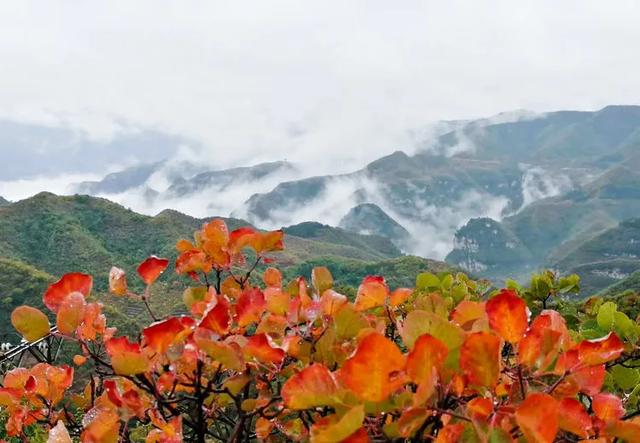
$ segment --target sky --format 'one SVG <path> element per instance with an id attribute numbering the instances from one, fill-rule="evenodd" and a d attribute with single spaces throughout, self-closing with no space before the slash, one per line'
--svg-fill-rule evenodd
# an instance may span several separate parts
<path id="1" fill-rule="evenodd" d="M 562 109 L 596 110 L 608 104 L 640 104 L 640 25 L 640 3 L 634 0 L 436 1 L 301 1 L 297 0 L 249 1 L 48 1 L 0 1 L 0 119 L 71 129 L 104 146 L 124 132 L 138 129 L 165 132 L 190 142 L 177 151 L 219 167 L 285 159 L 307 165 L 316 173 L 345 172 L 396 149 L 413 150 L 415 144 L 411 134 L 439 120 L 478 118 L 520 108 L 540 112 Z M 125 164 L 128 152 L 120 153 Z M 114 164 L 104 164 L 105 172 Z"/>

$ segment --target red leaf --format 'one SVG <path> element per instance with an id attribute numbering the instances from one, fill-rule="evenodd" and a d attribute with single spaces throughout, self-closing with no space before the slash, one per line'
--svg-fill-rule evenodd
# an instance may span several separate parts
<path id="1" fill-rule="evenodd" d="M 154 323 L 143 330 L 144 344 L 158 353 L 164 354 L 172 344 L 177 343 L 181 341 L 192 332 L 194 324 L 194 320 L 188 317 L 170 317 L 168 319 Z"/>
<path id="2" fill-rule="evenodd" d="M 593 396 L 592 401 L 592 407 L 594 412 L 597 417 L 606 422 L 610 422 L 619 420 L 625 415 L 625 409 L 620 398 L 613 394 L 607 393 L 600 393 Z"/>
<path id="3" fill-rule="evenodd" d="M 79 292 L 86 297 L 91 292 L 92 286 L 92 278 L 90 275 L 79 273 L 70 273 L 64 275 L 59 281 L 49 286 L 43 297 L 44 304 L 52 311 L 57 313 L 59 307 L 63 300 L 70 294 L 74 292 Z"/>
<path id="4" fill-rule="evenodd" d="M 564 430 L 572 433 L 582 438 L 587 438 L 592 428 L 592 420 L 582 404 L 578 400 L 571 398 L 563 398 L 559 404 L 559 427 Z"/>
<path id="5" fill-rule="evenodd" d="M 151 256 L 141 263 L 137 269 L 138 274 L 139 274 L 144 282 L 148 285 L 153 284 L 157 279 L 164 271 L 167 267 L 169 263 L 168 259 L 159 258 L 155 256 Z"/>
<path id="6" fill-rule="evenodd" d="M 467 403 L 467 410 L 470 416 L 475 420 L 485 421 L 490 415 L 493 411 L 494 407 L 493 403 L 491 399 L 487 398 L 476 397 Z"/>
<path id="7" fill-rule="evenodd" d="M 558 416 L 559 406 L 557 400 L 547 394 L 541 393 L 531 393 L 518 407 L 515 414 L 517 423 L 528 442 L 553 443 L 559 429 Z"/>
<path id="8" fill-rule="evenodd" d="M 615 333 L 611 332 L 606 336 L 602 338 L 594 340 L 583 340 L 578 346 L 578 352 L 580 361 L 585 364 L 590 365 L 595 365 L 612 361 L 618 358 L 624 350 L 624 344 Z"/>
<path id="9" fill-rule="evenodd" d="M 443 427 L 438 433 L 438 435 L 435 441 L 437 443 L 457 443 L 461 442 L 462 435 L 464 431 L 464 425 L 459 423 L 457 424 L 450 424 Z"/>
<path id="10" fill-rule="evenodd" d="M 266 303 L 264 295 L 258 288 L 251 288 L 253 289 L 246 290 L 241 294 L 236 304 L 236 311 L 238 326 L 244 327 L 254 322 L 258 322 L 260 319 L 266 308 Z"/>
<path id="11" fill-rule="evenodd" d="M 244 354 L 249 358 L 253 358 L 263 363 L 269 364 L 280 365 L 285 357 L 285 352 L 281 349 L 272 347 L 266 334 L 262 333 L 250 337 L 246 345 L 243 349 Z"/>
<path id="12" fill-rule="evenodd" d="M 486 306 L 486 310 L 489 320 L 490 327 L 500 335 L 505 340 L 511 343 L 517 343 L 523 338 L 528 326 L 528 316 L 527 307 L 525 301 L 518 296 L 514 290 L 503 289 L 499 294 L 487 301 Z"/>
<path id="13" fill-rule="evenodd" d="M 224 296 L 218 296 L 216 305 L 205 312 L 205 314 L 198 327 L 200 327 L 208 329 L 220 335 L 228 334 L 231 320 L 229 309 L 229 304 Z"/>

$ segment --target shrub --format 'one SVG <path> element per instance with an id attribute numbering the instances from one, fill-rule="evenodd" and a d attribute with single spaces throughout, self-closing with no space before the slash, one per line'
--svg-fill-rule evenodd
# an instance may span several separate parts
<path id="1" fill-rule="evenodd" d="M 42 364 L 7 372 L 0 393 L 7 434 L 24 440 L 44 429 L 50 442 L 69 442 L 78 437 L 82 442 L 279 441 L 334 442 L 338 441 L 545 442 L 589 439 L 638 441 L 638 326 L 610 302 L 590 300 L 584 308 L 571 310 L 572 330 L 561 313 L 548 308 L 562 306 L 562 293 L 577 289 L 576 277 L 557 279 L 550 272 L 537 276 L 529 289 L 511 282 L 506 289 L 492 291 L 462 275 L 419 274 L 415 288 L 389 288 L 381 276 L 365 277 L 352 300 L 334 290 L 332 275 L 323 266 L 312 269 L 310 285 L 303 277 L 284 284 L 281 272 L 271 266 L 263 274 L 263 283 L 257 287 L 251 276 L 258 265 L 271 262 L 271 253 L 283 249 L 283 233 L 240 228 L 229 233 L 223 221 L 214 220 L 195 233 L 194 241 L 179 240 L 176 272 L 190 276 L 195 284 L 183 292 L 188 315 L 157 318 L 148 303 L 149 288 L 169 266 L 168 260 L 150 256 L 137 270 L 147 289 L 140 296 L 131 292 L 124 271 L 113 267 L 108 284 L 115 297 L 137 297 L 146 307 L 153 321 L 133 342 L 108 326 L 100 304 L 90 301 L 92 277 L 81 273 L 67 274 L 44 293 L 44 304 L 56 317 L 57 332 L 81 348 L 70 366 Z M 22 306 L 13 311 L 12 324 L 31 342 L 51 333 L 48 317 L 38 309 Z M 92 375 L 74 381 L 74 366 L 90 367 Z"/>

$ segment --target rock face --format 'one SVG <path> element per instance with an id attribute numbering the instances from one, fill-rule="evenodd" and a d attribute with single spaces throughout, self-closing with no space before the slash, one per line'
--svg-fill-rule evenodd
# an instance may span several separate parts
<path id="1" fill-rule="evenodd" d="M 410 233 L 402 226 L 382 210 L 379 206 L 369 203 L 363 203 L 352 208 L 341 220 L 339 226 L 347 230 L 363 234 L 373 234 L 388 238 L 401 247 L 410 241 Z"/>
<path id="2" fill-rule="evenodd" d="M 608 286 L 625 280 L 640 269 L 640 217 L 623 221 L 617 226 L 607 230 L 572 249 L 564 256 L 552 265 L 553 267 L 567 272 L 576 273 L 581 276 L 581 286 L 586 295 L 596 292 Z"/>
<path id="3" fill-rule="evenodd" d="M 489 218 L 471 219 L 467 224 L 456 232 L 453 251 L 446 257 L 446 261 L 462 268 L 469 272 L 481 275 L 493 275 L 512 272 L 518 272 L 531 269 L 534 261 L 530 251 L 513 233 L 498 222 Z"/>

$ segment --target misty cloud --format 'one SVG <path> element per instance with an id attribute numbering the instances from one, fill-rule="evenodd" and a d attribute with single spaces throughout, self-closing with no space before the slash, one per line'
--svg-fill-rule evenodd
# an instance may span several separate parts
<path id="1" fill-rule="evenodd" d="M 409 153 L 417 149 L 409 131 L 440 119 L 467 119 L 511 109 L 597 109 L 609 103 L 639 103 L 640 77 L 628 74 L 639 71 L 637 48 L 628 42 L 640 41 L 640 5 L 636 2 L 556 1 L 514 2 L 501 0 L 380 2 L 376 1 L 343 1 L 303 2 L 291 0 L 232 2 L 166 2 L 162 1 L 58 2 L 54 5 L 27 0 L 0 4 L 0 57 L 3 61 L 3 81 L 0 85 L 0 116 L 14 121 L 77 129 L 96 141 L 108 139 L 132 126 L 152 129 L 195 141 L 198 161 L 221 167 L 286 159 L 315 168 L 315 174 L 341 173 L 400 148 Z"/>

